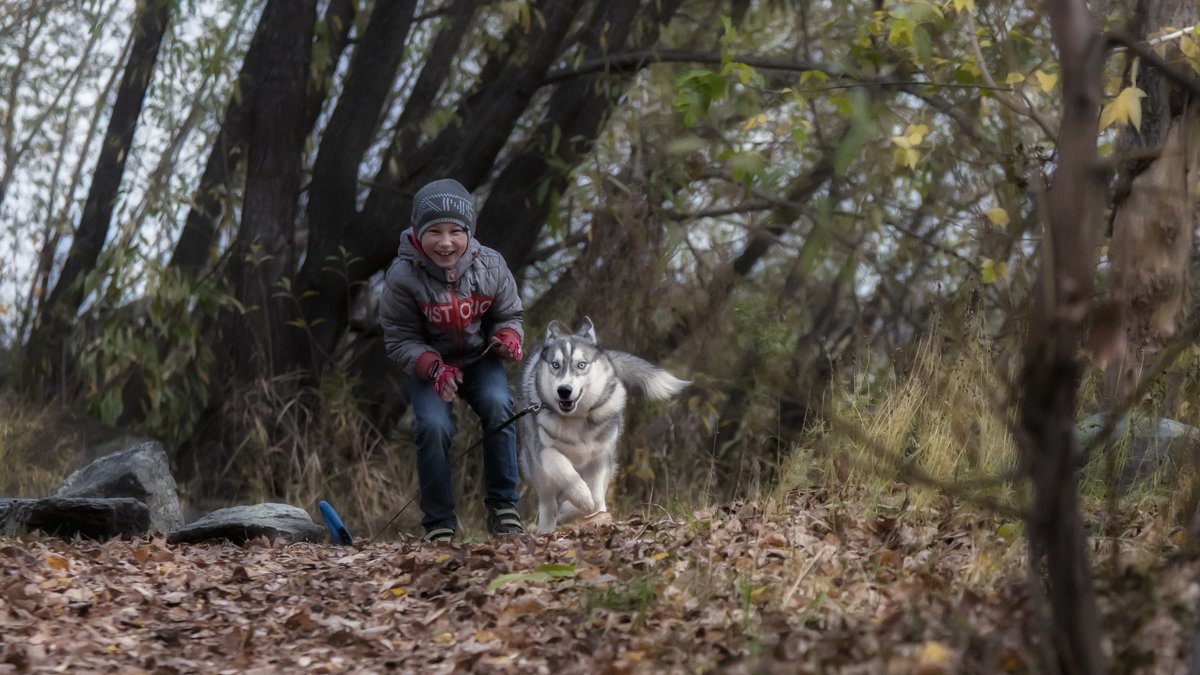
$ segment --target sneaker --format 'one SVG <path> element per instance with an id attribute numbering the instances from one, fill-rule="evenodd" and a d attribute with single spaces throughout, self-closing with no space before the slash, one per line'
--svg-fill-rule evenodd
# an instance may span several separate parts
<path id="1" fill-rule="evenodd" d="M 499 503 L 488 506 L 487 521 L 487 529 L 492 536 L 501 535 L 524 534 L 524 529 L 519 514 L 514 504 L 510 503 Z"/>
<path id="2" fill-rule="evenodd" d="M 431 543 L 447 543 L 452 542 L 455 532 L 453 529 L 443 527 L 430 529 L 423 537 L 423 541 Z"/>

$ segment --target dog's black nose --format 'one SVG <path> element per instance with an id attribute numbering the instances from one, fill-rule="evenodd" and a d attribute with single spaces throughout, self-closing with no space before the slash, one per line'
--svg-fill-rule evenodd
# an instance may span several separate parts
<path id="1" fill-rule="evenodd" d="M 566 400 L 570 399 L 572 392 L 571 386 L 562 385 L 557 388 L 557 393 L 560 399 Z"/>

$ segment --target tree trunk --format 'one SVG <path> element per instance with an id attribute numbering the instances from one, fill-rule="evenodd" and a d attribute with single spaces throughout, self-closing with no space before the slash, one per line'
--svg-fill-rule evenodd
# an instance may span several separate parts
<path id="1" fill-rule="evenodd" d="M 1142 382 L 1142 373 L 1183 326 L 1189 301 L 1188 275 L 1195 227 L 1195 191 L 1200 155 L 1200 110 L 1197 102 L 1150 63 L 1139 66 L 1136 85 L 1148 94 L 1142 102 L 1142 124 L 1140 130 L 1126 129 L 1121 134 L 1121 150 L 1141 154 L 1158 151 L 1152 159 L 1131 161 L 1124 169 L 1115 198 L 1110 256 L 1112 263 L 1112 301 L 1125 322 L 1123 343 L 1114 344 L 1116 358 L 1107 365 L 1104 392 L 1109 406 L 1121 407 Z M 1200 19 L 1196 4 L 1189 0 L 1140 0 L 1136 15 L 1141 19 L 1136 38 L 1143 40 L 1165 27 L 1194 26 Z M 1178 55 L 1170 61 L 1186 62 L 1175 40 L 1163 44 Z"/>
<path id="2" fill-rule="evenodd" d="M 556 208 L 558 196 L 565 190 L 569 172 L 590 151 L 610 112 L 627 88 L 637 71 L 631 68 L 611 75 L 601 74 L 585 75 L 556 85 L 541 123 L 519 154 L 511 160 L 496 180 L 479 217 L 478 236 L 483 243 L 497 249 L 513 268 L 522 267 L 538 242 L 538 237 L 551 209 Z M 633 49 L 646 49 L 656 42 L 661 28 L 667 24 L 680 4 L 679 0 L 643 3 L 638 0 L 616 0 L 598 4 L 583 32 L 584 60 L 622 51 L 631 43 Z M 644 34 L 629 39 L 639 18 L 644 26 Z"/>
<path id="3" fill-rule="evenodd" d="M 214 141 L 190 210 L 169 264 L 193 275 L 200 273 L 212 261 L 214 244 L 220 217 L 228 210 L 236 176 L 246 153 L 250 111 L 255 100 L 257 83 L 252 75 L 262 69 L 261 61 L 265 58 L 264 34 L 266 26 L 264 13 L 248 48 L 235 87 L 235 93 L 227 104 L 220 129 Z M 354 15 L 354 2 L 350 0 L 335 0 L 328 6 L 322 25 L 326 36 L 324 69 L 332 72 L 345 46 Z M 317 117 L 323 100 L 328 91 L 330 74 L 318 74 L 305 104 L 306 128 L 311 128 Z"/>
<path id="4" fill-rule="evenodd" d="M 421 136 L 420 128 L 437 103 L 439 90 L 449 74 L 475 12 L 477 2 L 473 0 L 456 0 L 448 13 L 447 23 L 440 29 L 431 47 L 408 99 L 394 128 L 392 139 L 383 155 L 380 167 L 371 184 L 372 188 L 363 211 L 362 222 L 374 221 L 370 214 L 386 213 L 397 202 L 398 184 L 408 172 L 406 168 L 407 156 L 417 145 Z"/>
<path id="5" fill-rule="evenodd" d="M 295 328 L 286 324 L 293 314 L 291 301 L 279 286 L 294 263 L 294 233 L 298 199 L 300 169 L 306 133 L 306 100 L 316 0 L 270 0 L 264 12 L 264 57 L 259 71 L 250 73 L 257 86 L 250 113 L 246 187 L 241 223 L 229 263 L 229 273 L 236 298 L 244 310 L 228 322 L 225 336 L 235 373 L 244 378 L 273 375 L 275 365 L 290 361 Z"/>
<path id="6" fill-rule="evenodd" d="M 415 164 L 417 168 L 408 182 L 414 191 L 429 181 L 444 176 L 456 177 L 469 189 L 474 189 L 484 182 L 494 167 L 496 158 L 507 143 L 520 116 L 525 113 L 546 72 L 560 57 L 564 40 L 583 3 L 561 0 L 536 0 L 530 11 L 541 19 L 533 21 L 523 42 L 529 48 L 496 55 L 499 60 L 487 63 L 480 78 L 482 86 L 460 104 L 457 111 L 461 124 L 449 124 L 433 142 L 421 149 L 421 156 Z"/>
<path id="7" fill-rule="evenodd" d="M 324 131 L 314 166 L 307 209 L 308 237 L 307 252 L 296 286 L 308 337 L 306 365 L 318 372 L 329 359 L 347 324 L 352 287 L 348 282 L 350 278 L 364 278 L 370 274 L 360 259 L 344 254 L 355 219 L 359 166 L 373 139 L 406 49 L 406 40 L 412 24 L 416 0 L 397 0 L 393 2 L 377 3 L 364 33 L 351 58 L 350 69 L 329 122 Z"/>
<path id="8" fill-rule="evenodd" d="M 134 21 L 134 41 L 123 73 L 80 222 L 59 278 L 39 314 L 39 320 L 29 339 L 31 354 L 30 364 L 35 370 L 49 366 L 56 371 L 68 325 L 84 299 L 83 277 L 94 269 L 105 242 L 118 196 L 124 168 L 170 16 L 171 3 L 166 0 L 140 0 Z"/>
<path id="9" fill-rule="evenodd" d="M 1046 197 L 1048 218 L 1041 255 L 1041 273 L 1033 294 L 1021 388 L 1020 425 L 1023 457 L 1033 483 L 1033 506 L 1029 528 L 1032 564 L 1040 577 L 1041 555 L 1045 555 L 1049 599 L 1053 622 L 1053 633 L 1045 637 L 1060 656 L 1056 665 L 1062 672 L 1096 674 L 1104 672 L 1100 633 L 1084 530 L 1078 504 L 1078 447 L 1074 420 L 1080 368 L 1076 358 L 1081 329 L 1090 309 L 1095 263 L 1095 236 L 1098 213 L 1096 146 L 1103 51 L 1098 29 L 1083 0 L 1048 0 L 1046 4 L 1060 60 L 1064 101 L 1058 145 L 1058 167 Z"/>

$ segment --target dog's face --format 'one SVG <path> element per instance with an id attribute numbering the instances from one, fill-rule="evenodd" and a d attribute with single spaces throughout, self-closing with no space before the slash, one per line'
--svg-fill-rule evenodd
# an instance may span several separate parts
<path id="1" fill-rule="evenodd" d="M 590 319 L 585 319 L 585 327 L 576 333 L 565 333 L 556 320 L 547 327 L 547 340 L 541 352 L 535 380 L 538 396 L 543 404 L 559 414 L 567 416 L 586 416 L 598 392 L 606 386 L 611 376 L 608 362 L 600 357 L 600 352 L 595 343 L 595 333 Z"/>

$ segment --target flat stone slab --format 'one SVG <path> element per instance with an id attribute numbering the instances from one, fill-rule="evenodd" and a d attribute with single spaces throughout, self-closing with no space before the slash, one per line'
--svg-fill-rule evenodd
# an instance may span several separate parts
<path id="1" fill-rule="evenodd" d="M 322 542 L 326 540 L 326 528 L 313 522 L 307 511 L 291 505 L 274 503 L 236 506 L 217 510 L 175 531 L 168 536 L 168 543 L 197 543 L 215 541 L 227 541 L 240 545 L 251 539 L 262 537 L 281 539 L 288 543 L 306 542 Z"/>
<path id="2" fill-rule="evenodd" d="M 138 537 L 148 533 L 150 526 L 150 511 L 145 503 L 131 498 L 53 498 L 41 499 L 0 499 L 0 532 L 9 537 L 24 531 L 40 531 L 51 536 L 64 537 L 79 536 L 90 539 L 103 540 L 121 536 Z"/>

